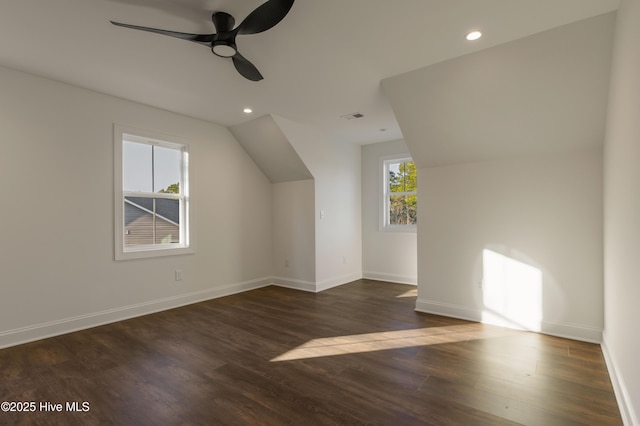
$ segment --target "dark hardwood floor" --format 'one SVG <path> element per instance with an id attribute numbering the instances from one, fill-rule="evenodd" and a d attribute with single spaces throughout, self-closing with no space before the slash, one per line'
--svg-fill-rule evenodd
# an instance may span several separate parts
<path id="1" fill-rule="evenodd" d="M 415 312 L 415 287 L 374 281 L 361 280 L 317 294 L 270 287 L 2 350 L 0 350 L 0 401 L 37 402 L 36 412 L 0 412 L 0 424 L 77 425 L 105 424 L 126 425 L 225 424 L 232 425 L 316 425 L 327 424 L 424 425 L 491 425 L 514 424 L 539 425 L 622 425 L 600 346 L 532 333 L 511 330 Z M 63 403 L 63 412 L 41 411 L 40 402 Z M 78 402 L 79 412 L 67 412 L 66 402 Z"/>

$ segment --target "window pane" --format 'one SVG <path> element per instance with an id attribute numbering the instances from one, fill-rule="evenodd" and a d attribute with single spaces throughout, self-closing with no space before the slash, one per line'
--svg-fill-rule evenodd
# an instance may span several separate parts
<path id="1" fill-rule="evenodd" d="M 124 247 L 131 247 L 143 245 L 180 243 L 180 231 L 179 227 L 180 215 L 180 200 L 159 199 L 140 197 L 125 197 L 124 208 Z"/>
<path id="2" fill-rule="evenodd" d="M 389 174 L 389 190 L 391 193 L 400 192 L 412 192 L 416 191 L 417 185 L 417 177 L 415 164 L 411 161 L 407 162 L 390 163 L 388 166 Z"/>
<path id="3" fill-rule="evenodd" d="M 123 157 L 122 161 L 123 167 L 123 191 L 148 192 L 152 192 L 152 145 L 123 141 Z"/>
<path id="4" fill-rule="evenodd" d="M 415 164 L 412 162 L 405 162 L 400 165 L 400 170 L 404 177 L 404 185 L 405 189 L 404 192 L 415 192 L 417 189 L 417 176 Z"/>
<path id="5" fill-rule="evenodd" d="M 404 178 L 400 171 L 400 163 L 391 163 L 388 165 L 389 175 L 389 191 L 393 193 L 394 192 L 404 192 Z"/>
<path id="6" fill-rule="evenodd" d="M 179 193 L 179 186 L 181 171 L 181 161 L 182 153 L 180 150 L 167 148 L 156 146 L 154 149 L 154 185 L 153 192 L 166 192 Z"/>
<path id="7" fill-rule="evenodd" d="M 415 225 L 417 222 L 417 199 L 415 195 L 405 195 L 399 196 L 390 196 L 389 201 L 389 225 Z"/>

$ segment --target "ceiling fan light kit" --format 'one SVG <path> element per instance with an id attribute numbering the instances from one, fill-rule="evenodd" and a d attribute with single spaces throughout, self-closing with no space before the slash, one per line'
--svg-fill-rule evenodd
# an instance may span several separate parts
<path id="1" fill-rule="evenodd" d="M 214 54 L 220 57 L 227 58 L 231 58 L 237 53 L 237 49 L 236 45 L 230 42 L 222 40 L 217 43 L 214 42 L 211 49 Z"/>
<path id="2" fill-rule="evenodd" d="M 224 58 L 231 58 L 236 69 L 242 76 L 251 81 L 261 81 L 263 77 L 255 66 L 238 52 L 235 40 L 237 35 L 248 35 L 263 32 L 275 26 L 287 15 L 295 0 L 268 0 L 248 15 L 241 24 L 234 28 L 235 20 L 230 14 L 223 12 L 213 12 L 212 21 L 217 32 L 212 34 L 194 34 L 177 32 L 110 21 L 113 25 L 175 37 L 207 46 L 216 56 Z"/>

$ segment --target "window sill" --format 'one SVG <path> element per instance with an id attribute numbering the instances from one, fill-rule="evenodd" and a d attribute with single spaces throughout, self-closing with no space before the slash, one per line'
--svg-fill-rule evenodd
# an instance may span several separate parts
<path id="1" fill-rule="evenodd" d="M 384 232 L 401 233 L 417 233 L 417 225 L 387 225 L 382 228 L 383 233 Z"/>
<path id="2" fill-rule="evenodd" d="M 120 252 L 116 253 L 115 258 L 116 261 L 125 260 L 151 258 L 171 256 L 192 254 L 196 253 L 193 247 L 177 247 L 175 248 L 145 248 L 129 250 L 125 252 Z"/>

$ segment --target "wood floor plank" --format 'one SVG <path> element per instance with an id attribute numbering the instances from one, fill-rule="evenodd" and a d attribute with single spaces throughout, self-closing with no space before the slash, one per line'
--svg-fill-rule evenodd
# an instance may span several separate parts
<path id="1" fill-rule="evenodd" d="M 89 403 L 89 412 L 0 412 L 0 424 L 77 425 L 174 425 L 504 425 L 618 425 L 622 423 L 600 347 L 596 345 L 415 312 L 416 287 L 363 279 L 316 294 L 272 286 L 6 349 L 0 351 L 0 394 L 3 400 L 63 403 Z"/>

